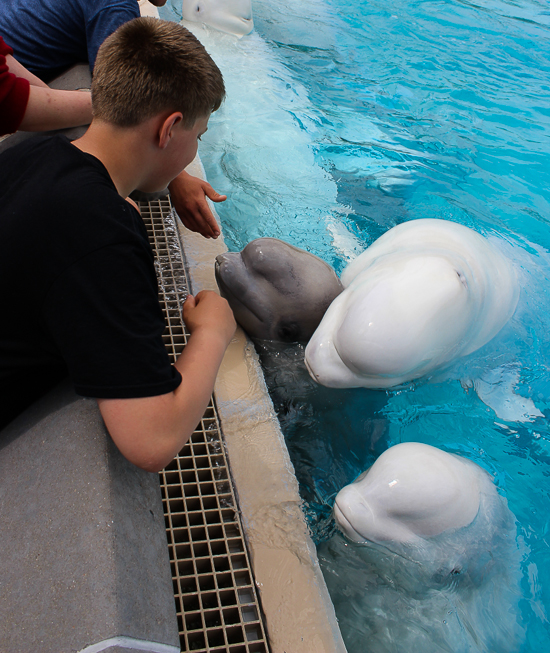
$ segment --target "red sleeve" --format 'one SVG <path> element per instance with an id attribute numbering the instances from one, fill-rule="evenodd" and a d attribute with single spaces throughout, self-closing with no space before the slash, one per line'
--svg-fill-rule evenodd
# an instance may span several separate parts
<path id="1" fill-rule="evenodd" d="M 30 91 L 30 85 L 28 80 L 18 77 L 10 73 L 6 60 L 6 56 L 14 52 L 0 37 L 0 135 L 10 134 L 17 130 L 23 118 L 26 108 Z"/>
<path id="2" fill-rule="evenodd" d="M 5 42 L 1 36 L 0 37 L 0 55 L 13 55 L 13 49 L 5 43 Z"/>

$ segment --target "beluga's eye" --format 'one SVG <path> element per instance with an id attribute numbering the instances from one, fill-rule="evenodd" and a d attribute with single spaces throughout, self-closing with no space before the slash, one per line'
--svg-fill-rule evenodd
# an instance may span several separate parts
<path id="1" fill-rule="evenodd" d="M 461 272 L 457 270 L 456 269 L 456 273 L 459 279 L 463 286 L 467 288 L 468 287 L 467 282 L 465 275 Z"/>

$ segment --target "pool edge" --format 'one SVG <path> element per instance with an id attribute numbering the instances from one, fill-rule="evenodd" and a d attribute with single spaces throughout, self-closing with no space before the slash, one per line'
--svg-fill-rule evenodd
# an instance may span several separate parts
<path id="1" fill-rule="evenodd" d="M 225 354 L 216 382 L 214 393 L 253 566 L 256 583 L 260 591 L 270 644 L 274 653 L 346 653 L 329 594 L 320 568 L 314 544 L 310 538 L 302 510 L 296 477 L 264 379 L 255 349 L 242 330 L 238 329 Z M 190 231 L 178 222 L 189 274 L 194 292 L 204 289 L 217 290 L 214 273 L 215 256 L 227 250 L 222 237 L 212 241 Z M 206 178 L 199 157 L 186 169 L 191 175 Z"/>

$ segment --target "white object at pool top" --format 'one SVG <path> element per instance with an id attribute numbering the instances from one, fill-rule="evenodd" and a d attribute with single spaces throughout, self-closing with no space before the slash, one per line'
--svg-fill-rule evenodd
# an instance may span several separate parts
<path id="1" fill-rule="evenodd" d="M 254 26 L 253 22 L 251 0 L 182 0 L 182 17 L 184 21 L 199 23 L 236 36 L 241 37 L 251 32 Z"/>
<path id="2" fill-rule="evenodd" d="M 184 22 L 188 22 L 202 24 L 233 35 L 240 37 L 250 33 L 254 26 L 253 22 L 251 0 L 182 0 L 182 18 Z M 140 15 L 159 18 L 158 8 L 146 0 L 139 0 Z"/>

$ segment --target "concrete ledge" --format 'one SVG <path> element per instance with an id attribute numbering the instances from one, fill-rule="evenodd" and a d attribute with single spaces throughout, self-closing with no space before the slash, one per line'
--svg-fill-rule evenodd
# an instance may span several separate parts
<path id="1" fill-rule="evenodd" d="M 252 560 L 254 574 L 265 614 L 270 645 L 275 653 L 345 653 L 345 647 L 338 627 L 334 610 L 303 515 L 297 481 L 254 347 L 240 328 L 227 350 L 218 375 L 214 393 Z M 214 273 L 214 257 L 227 249 L 221 237 L 216 240 L 208 240 L 186 229 L 180 222 L 179 226 L 194 293 L 204 289 L 217 290 Z M 198 157 L 186 170 L 191 174 L 204 178 L 204 170 Z"/>
<path id="2" fill-rule="evenodd" d="M 158 475 L 141 471 L 123 458 L 106 432 L 95 401 L 79 398 L 68 384 L 62 384 L 32 406 L 0 433 L 0 511 L 2 524 L 0 546 L 0 650 L 4 653 L 56 653 L 110 651 L 154 651 L 160 653 L 178 653 L 180 648 Z"/>

